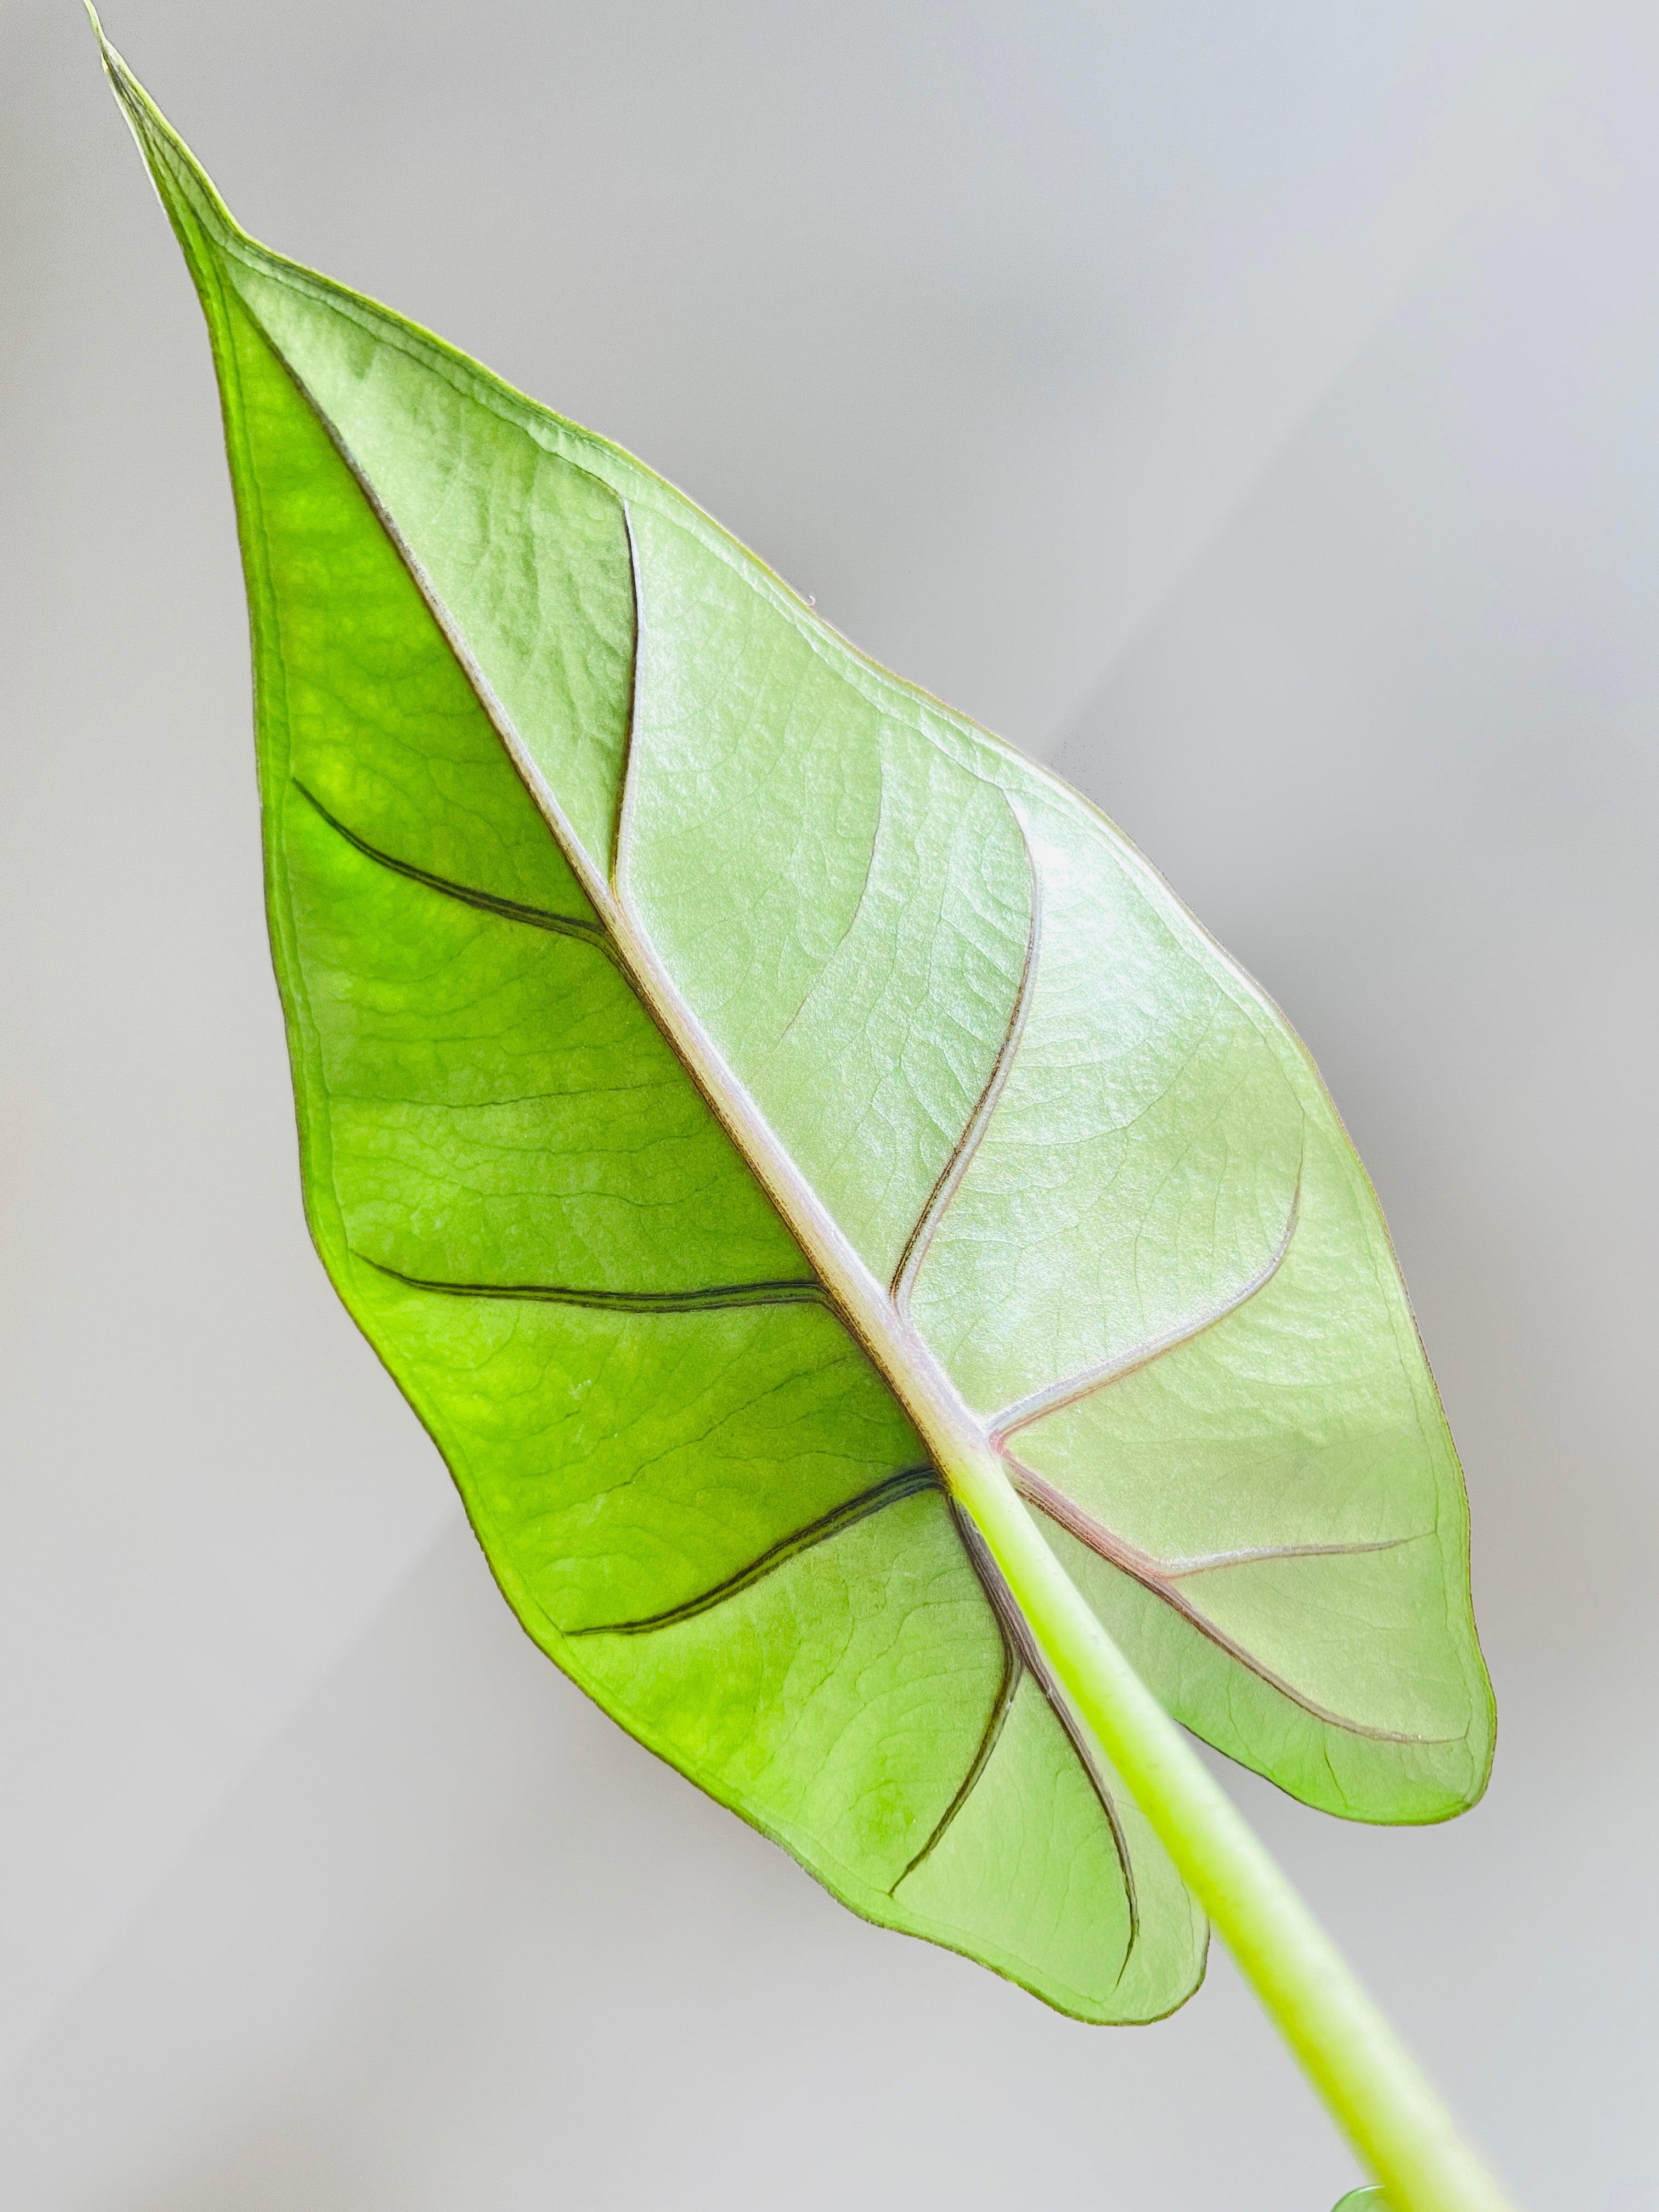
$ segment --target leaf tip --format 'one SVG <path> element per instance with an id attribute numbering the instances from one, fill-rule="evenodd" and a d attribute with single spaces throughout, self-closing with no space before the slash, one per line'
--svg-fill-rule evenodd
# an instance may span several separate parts
<path id="1" fill-rule="evenodd" d="M 124 107 L 130 106 L 130 89 L 137 90 L 136 82 L 123 58 L 109 39 L 93 0 L 84 0 L 88 15 L 99 46 L 100 58 L 113 90 Z"/>
<path id="2" fill-rule="evenodd" d="M 240 231 L 204 170 L 108 39 L 93 0 L 85 0 L 106 73 L 161 202 L 176 230 L 185 215 L 211 234 L 238 235 Z M 180 232 L 188 257 L 191 248 Z"/>

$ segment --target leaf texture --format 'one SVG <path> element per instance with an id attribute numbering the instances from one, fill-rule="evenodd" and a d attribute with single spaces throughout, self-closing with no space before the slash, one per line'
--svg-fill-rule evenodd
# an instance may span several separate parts
<path id="1" fill-rule="evenodd" d="M 335 1285 L 444 1453 L 501 1588 L 535 1641 L 632 1734 L 775 1839 L 860 1914 L 965 1952 L 1086 2020 L 1146 2021 L 1182 2002 L 1203 1972 L 1204 1921 L 1139 1809 L 1072 1718 L 1040 1647 L 963 1515 L 925 1407 L 946 1401 L 1001 1458 L 1079 1587 L 1173 1714 L 1214 1746 L 1324 1810 L 1375 1821 L 1437 1820 L 1478 1796 L 1490 1760 L 1492 1707 L 1470 1613 L 1462 1480 L 1373 1194 L 1310 1062 L 1281 1018 L 1109 823 L 1051 775 L 859 655 L 691 503 L 617 448 L 523 398 L 452 347 L 251 241 L 108 48 L 109 70 L 203 295 L 220 375 L 252 618 L 269 914 L 292 1054 L 309 1223 Z"/>

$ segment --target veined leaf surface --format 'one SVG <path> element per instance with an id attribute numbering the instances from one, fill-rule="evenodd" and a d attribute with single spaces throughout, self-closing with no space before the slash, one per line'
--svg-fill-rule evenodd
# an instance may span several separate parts
<path id="1" fill-rule="evenodd" d="M 630 1732 L 772 1837 L 860 1913 L 969 1954 L 1082 2018 L 1144 2021 L 1180 2004 L 1202 1974 L 1203 1919 L 1141 1813 L 1072 1715 L 1036 1637 L 952 1498 L 952 1438 L 999 1455 L 1079 1588 L 1172 1713 L 1208 1741 L 1324 1810 L 1375 1821 L 1441 1819 L 1481 1790 L 1492 1715 L 1470 1611 L 1462 1480 L 1374 1196 L 1310 1060 L 1280 1016 L 1109 823 L 1055 778 L 858 653 L 689 501 L 617 448 L 532 403 L 425 331 L 250 240 L 120 62 L 108 66 L 202 294 L 218 363 L 252 609 L 270 919 L 295 1071 L 307 1216 L 335 1285 L 445 1454 L 501 1588 L 536 1642 Z"/>

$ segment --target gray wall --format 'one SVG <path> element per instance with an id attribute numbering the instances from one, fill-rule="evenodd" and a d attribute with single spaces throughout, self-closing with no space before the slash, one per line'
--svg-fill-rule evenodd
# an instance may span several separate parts
<path id="1" fill-rule="evenodd" d="M 1231 1782 L 1535 2212 L 1648 2212 L 1659 2203 L 1654 2135 L 1653 901 L 1659 572 L 1659 51 L 1646 8 L 1186 0 L 1175 6 L 663 0 L 111 0 L 111 30 L 260 234 L 433 324 L 539 395 L 634 446 L 735 526 L 861 643 L 1063 768 L 1133 834 L 1310 1039 L 1382 1189 L 1469 1473 L 1479 1610 L 1503 1714 L 1496 1779 L 1481 1808 L 1444 1830 L 1372 1832 L 1321 1820 L 1241 1775 Z M 4 624 L 3 1489 L 0 1491 L 0 2197 L 22 2212 L 412 2212 L 1119 2204 L 1152 2212 L 1324 2212 L 1353 2168 L 1223 1957 L 1188 2010 L 1151 2031 L 1085 2031 L 955 1958 L 872 1931 L 614 1730 L 531 1650 L 495 1596 L 431 1449 L 334 1302 L 302 1233 L 280 1026 L 262 933 L 241 596 L 206 346 L 179 259 L 65 0 L 0 0 Z"/>

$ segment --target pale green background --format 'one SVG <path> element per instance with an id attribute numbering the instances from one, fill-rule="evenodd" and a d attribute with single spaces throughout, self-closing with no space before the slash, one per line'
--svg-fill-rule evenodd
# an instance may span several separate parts
<path id="1" fill-rule="evenodd" d="M 1501 1705 L 1498 1771 L 1486 1804 L 1447 1830 L 1369 1832 L 1321 1820 L 1242 1776 L 1234 1786 L 1536 2212 L 1653 2212 L 1655 2050 L 1654 917 L 1650 892 L 1659 695 L 1659 34 L 1636 5 L 657 5 L 505 0 L 114 0 L 109 27 L 257 233 L 428 321 L 550 402 L 633 445 L 741 532 L 859 641 L 1060 765 L 1122 821 L 1309 1037 L 1380 1185 L 1470 1476 L 1478 1610 Z M 301 1230 L 283 1044 L 259 906 L 243 614 L 208 354 L 186 277 L 69 0 L 0 0 L 0 560 L 5 1302 L 0 1377 L 0 2199 L 20 2212 L 653 2212 L 1122 2205 L 1137 2212 L 1324 2212 L 1352 2168 L 1222 1959 L 1191 2008 L 1153 2031 L 1085 2031 L 954 1958 L 868 1930 L 605 1723 L 529 1648 L 490 1587 L 433 1452 L 333 1301 Z"/>

